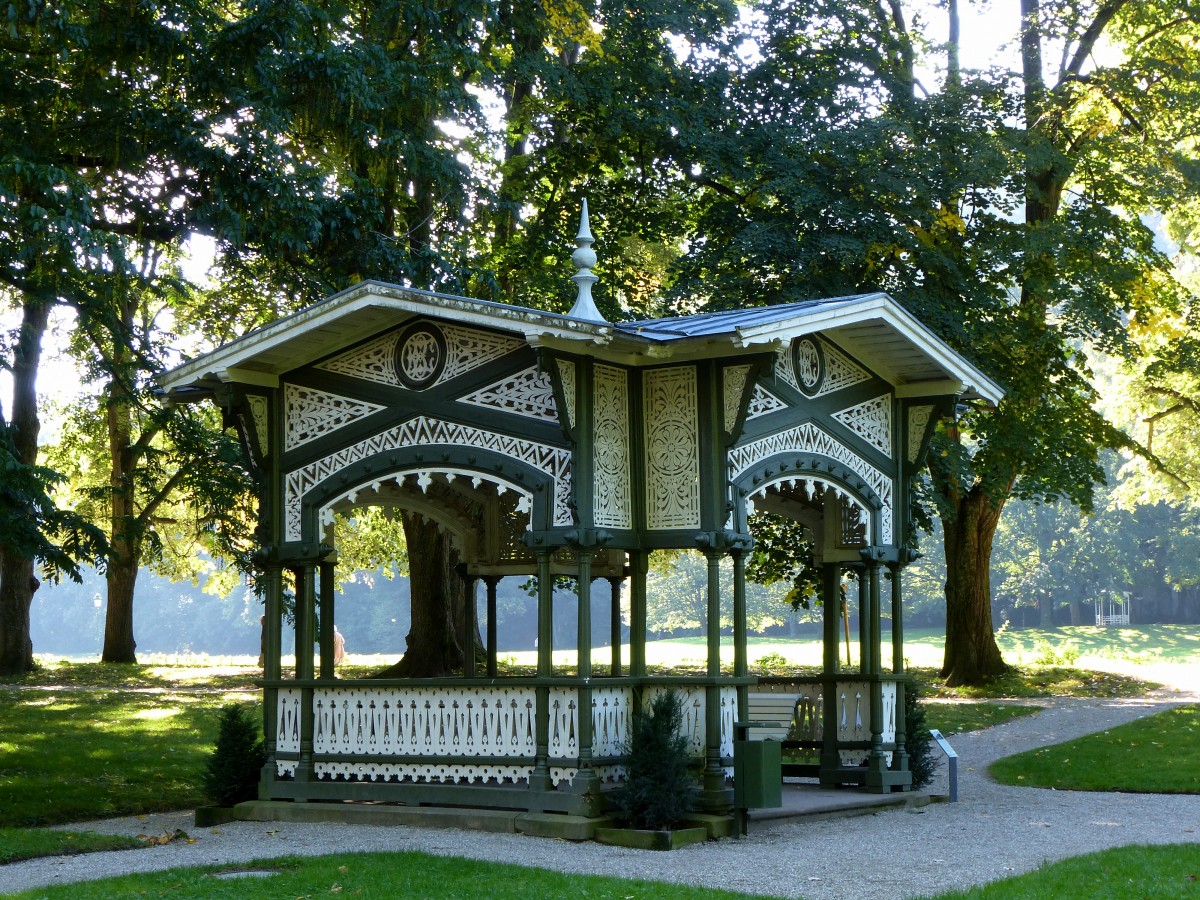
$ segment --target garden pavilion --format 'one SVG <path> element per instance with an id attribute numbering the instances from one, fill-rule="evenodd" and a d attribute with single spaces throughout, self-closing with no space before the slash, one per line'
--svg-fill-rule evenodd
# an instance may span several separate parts
<path id="1" fill-rule="evenodd" d="M 686 731 L 702 774 L 701 808 L 721 816 L 731 809 L 735 722 L 755 715 L 755 698 L 785 696 L 792 736 L 808 737 L 820 783 L 883 792 L 910 788 L 905 748 L 900 578 L 911 536 L 907 496 L 937 422 L 964 399 L 998 402 L 1002 390 L 883 293 L 633 322 L 605 322 L 591 300 L 595 255 L 585 207 L 574 255 L 578 301 L 565 315 L 366 281 L 184 364 L 163 376 L 163 388 L 174 401 L 212 398 L 237 430 L 260 487 L 259 562 L 265 593 L 264 767 L 257 816 L 273 805 L 350 810 L 353 801 L 518 812 L 518 827 L 600 816 L 620 779 L 632 708 L 671 686 L 684 694 Z M 334 677 L 333 642 L 334 601 L 333 515 L 367 505 L 417 510 L 453 534 L 468 576 L 487 586 L 486 659 L 453 679 L 353 680 Z M 747 673 L 745 569 L 753 510 L 769 510 L 802 523 L 824 577 L 824 671 L 820 677 L 767 686 Z M 648 554 L 662 548 L 699 549 L 708 559 L 707 671 L 696 677 L 650 677 L 644 655 Z M 538 587 L 538 676 L 497 676 L 494 584 L 509 574 L 533 575 Z M 569 675 L 553 671 L 552 590 L 556 574 L 576 578 L 578 669 Z M 622 659 L 616 612 L 611 666 L 593 673 L 592 604 L 616 599 L 624 582 L 629 598 L 630 658 Z M 842 574 L 857 570 L 861 658 L 852 672 L 838 668 Z M 295 647 L 319 645 L 319 655 L 297 652 L 295 678 L 280 677 L 285 569 L 295 578 Z M 732 563 L 733 673 L 720 670 L 721 564 Z M 891 666 L 885 670 L 880 626 L 885 579 L 891 604 Z M 593 599 L 597 579 L 609 581 L 612 598 Z"/>

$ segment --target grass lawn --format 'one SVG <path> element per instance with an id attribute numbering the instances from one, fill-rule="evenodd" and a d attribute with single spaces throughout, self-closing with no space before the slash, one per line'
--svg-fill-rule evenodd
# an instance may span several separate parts
<path id="1" fill-rule="evenodd" d="M 1184 706 L 1067 742 L 1007 757 L 994 763 L 988 770 L 993 777 L 1005 784 L 1075 790 L 1157 793 L 1200 793 L 1200 706 Z"/>
<path id="2" fill-rule="evenodd" d="M 19 898 L 70 898 L 74 900 L 107 900 L 118 897 L 169 896 L 183 898 L 235 897 L 239 900 L 264 900 L 332 894 L 353 897 L 457 897 L 486 896 L 495 900 L 535 900 L 564 897 L 593 898 L 597 900 L 687 900 L 709 898 L 733 900 L 761 896 L 645 881 L 558 873 L 512 865 L 433 856 L 420 853 L 372 853 L 309 858 L 283 858 L 233 866 L 180 869 L 43 888 L 14 895 Z M 1092 900 L 1099 897 L 1133 897 L 1160 900 L 1200 896 L 1200 844 L 1115 848 L 1042 866 L 1034 871 L 966 891 L 933 895 L 931 900 Z M 250 871 L 257 875 L 230 876 Z"/>
<path id="3" fill-rule="evenodd" d="M 119 835 L 104 835 L 83 831 L 73 833 L 46 829 L 0 828 L 0 865 L 38 857 L 59 856 L 98 851 L 127 849 L 146 846 L 145 842 L 136 838 Z"/>
<path id="4" fill-rule="evenodd" d="M 186 808 L 202 803 L 199 774 L 216 738 L 218 709 L 232 698 L 223 693 L 142 692 L 127 690 L 26 690 L 0 690 L 0 827 L 22 827 L 59 824 L 93 818 Z"/>
<path id="5" fill-rule="evenodd" d="M 1096 900 L 1100 898 L 1138 898 L 1142 900 L 1175 900 L 1200 897 L 1200 845 L 1194 844 L 1122 847 L 1089 854 L 1042 866 L 1031 872 L 1008 878 L 966 891 L 938 894 L 933 900 Z"/>
<path id="6" fill-rule="evenodd" d="M 235 866 L 181 869 L 38 889 L 12 896 L 24 898 L 70 898 L 74 900 L 109 900 L 116 897 L 167 896 L 182 898 L 209 898 L 232 897 L 247 900 L 333 895 L 370 898 L 412 897 L 417 898 L 486 897 L 490 900 L 535 900 L 539 898 L 593 898 L 597 900 L 700 900 L 704 898 L 746 898 L 746 894 L 611 877 L 566 874 L 508 864 L 483 862 L 408 852 L 341 855 L 311 858 L 282 858 Z M 257 877 L 220 877 L 221 873 L 250 871 L 274 874 Z"/>
<path id="7" fill-rule="evenodd" d="M 1038 712 L 1040 708 L 1036 706 L 959 701 L 961 702 L 930 702 L 925 704 L 926 716 L 926 726 L 931 729 L 937 729 L 944 735 L 954 735 L 984 729 L 995 725 Z"/>

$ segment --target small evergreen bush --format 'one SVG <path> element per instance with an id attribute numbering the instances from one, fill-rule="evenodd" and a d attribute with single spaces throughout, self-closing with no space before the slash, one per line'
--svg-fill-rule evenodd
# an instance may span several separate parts
<path id="1" fill-rule="evenodd" d="M 656 830 L 673 828 L 695 807 L 699 788 L 689 772 L 690 754 L 688 737 L 680 733 L 683 716 L 683 697 L 673 689 L 656 695 L 648 710 L 635 710 L 624 783 L 616 795 L 618 808 L 623 818 L 633 827 Z"/>
<path id="2" fill-rule="evenodd" d="M 927 723 L 925 708 L 920 699 L 920 689 L 916 681 L 911 676 L 906 679 L 904 690 L 904 705 L 906 740 L 906 749 L 913 790 L 919 790 L 931 783 L 939 763 L 931 743 L 932 739 Z"/>
<path id="3" fill-rule="evenodd" d="M 265 748 L 259 736 L 259 725 L 244 705 L 228 704 L 221 709 L 218 735 L 215 747 L 207 762 L 203 780 L 204 793 L 218 806 L 229 807 L 244 801 L 256 799 L 262 768 L 265 762 Z"/>

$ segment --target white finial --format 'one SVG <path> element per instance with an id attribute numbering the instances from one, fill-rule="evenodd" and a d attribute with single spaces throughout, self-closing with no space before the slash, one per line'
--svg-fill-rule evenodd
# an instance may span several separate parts
<path id="1" fill-rule="evenodd" d="M 578 271 L 572 278 L 578 289 L 577 298 L 568 316 L 598 322 L 606 322 L 593 301 L 591 292 L 592 286 L 598 279 L 591 271 L 597 260 L 596 252 L 590 246 L 595 242 L 590 230 L 587 201 L 583 199 L 579 230 L 576 239 L 577 248 L 573 253 L 571 258 Z"/>

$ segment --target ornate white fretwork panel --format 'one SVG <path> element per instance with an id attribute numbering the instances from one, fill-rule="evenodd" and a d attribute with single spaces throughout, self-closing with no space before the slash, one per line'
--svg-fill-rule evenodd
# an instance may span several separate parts
<path id="1" fill-rule="evenodd" d="M 776 357 L 775 371 L 776 377 L 780 379 L 792 387 L 795 391 L 800 391 L 800 386 L 795 376 L 793 368 L 790 350 L 781 350 Z"/>
<path id="2" fill-rule="evenodd" d="M 839 518 L 842 530 L 839 541 L 841 546 L 861 546 L 867 543 L 866 537 L 870 535 L 871 512 L 867 507 L 837 484 L 819 476 L 805 475 L 804 477 L 781 476 L 763 483 L 745 498 L 745 513 L 748 518 L 755 512 L 755 499 L 765 499 L 769 490 L 775 490 L 786 496 L 790 495 L 813 504 L 820 503 L 825 511 L 830 508 L 824 504 L 835 502 L 839 504 Z"/>
<path id="3" fill-rule="evenodd" d="M 503 356 L 524 345 L 522 339 L 446 323 L 427 322 L 426 329 L 410 338 L 415 345 L 406 349 L 403 358 L 410 360 L 431 360 L 443 350 L 433 345 L 426 336 L 440 332 L 445 341 L 445 359 L 439 375 L 423 388 L 442 383 Z M 405 332 L 398 330 L 370 341 L 363 345 L 319 364 L 317 368 L 335 373 L 397 387 L 406 387 L 396 371 L 398 346 L 401 336 L 411 330 L 410 326 Z"/>
<path id="4" fill-rule="evenodd" d="M 832 417 L 889 458 L 892 456 L 892 401 L 890 395 L 886 394 L 834 413 Z"/>
<path id="5" fill-rule="evenodd" d="M 322 779 L 378 780 L 401 779 L 432 782 L 527 781 L 533 768 L 528 762 L 536 753 L 536 689 L 528 686 L 498 687 L 480 685 L 467 687 L 318 687 L 313 690 L 314 752 L 323 755 L 356 757 L 345 761 L 332 760 L 315 763 L 315 774 Z M 592 758 L 600 781 L 618 781 L 625 767 L 611 762 L 627 752 L 631 732 L 633 687 L 594 687 L 591 692 Z M 548 753 L 553 784 L 572 781 L 578 772 L 579 738 L 579 696 L 575 687 L 549 689 Z M 284 687 L 277 692 L 277 752 L 294 757 L 300 750 L 301 689 Z M 684 699 L 684 720 L 680 731 L 688 737 L 692 756 L 702 758 L 705 750 L 705 688 L 676 686 Z M 731 762 L 736 711 L 736 688 L 721 688 L 721 756 Z M 279 759 L 276 768 L 281 776 L 295 775 L 296 759 Z M 659 686 L 647 692 L 646 702 L 667 687 Z M 496 760 L 513 758 L 511 766 Z"/>
<path id="6" fill-rule="evenodd" d="M 594 425 L 593 520 L 595 525 L 603 527 L 632 528 L 629 437 L 628 376 L 624 369 L 597 364 L 594 370 L 594 402 L 593 411 Z"/>
<path id="7" fill-rule="evenodd" d="M 908 462 L 914 463 L 918 458 L 927 428 L 934 408 L 931 404 L 910 408 L 908 416 L 907 457 Z"/>
<path id="8" fill-rule="evenodd" d="M 313 388 L 287 384 L 285 388 L 285 450 L 291 450 L 383 409 L 383 406 L 334 394 Z"/>
<path id="9" fill-rule="evenodd" d="M 246 397 L 253 421 L 260 451 L 264 456 L 270 453 L 268 436 L 269 430 L 268 401 L 264 396 L 251 394 Z"/>
<path id="10" fill-rule="evenodd" d="M 749 404 L 746 418 L 749 420 L 788 408 L 785 403 L 765 388 L 756 384 L 754 389 L 754 393 Z"/>
<path id="11" fill-rule="evenodd" d="M 645 417 L 645 435 L 647 527 L 653 530 L 700 527 L 699 440 L 697 417 L 697 380 L 695 367 L 683 366 L 645 371 L 643 385 L 643 406 Z"/>
<path id="12" fill-rule="evenodd" d="M 725 367 L 723 371 L 724 409 L 724 428 L 727 433 L 733 433 L 745 388 L 750 366 L 746 365 Z"/>
<path id="13" fill-rule="evenodd" d="M 871 379 L 873 377 L 871 373 L 857 364 L 827 341 L 821 341 L 825 364 L 825 373 L 823 383 L 813 396 L 822 396 Z"/>
<path id="14" fill-rule="evenodd" d="M 527 464 L 551 476 L 554 486 L 553 522 L 557 526 L 571 525 L 573 520 L 569 504 L 571 492 L 571 458 L 568 450 L 456 423 L 420 416 L 336 452 L 286 474 L 284 495 L 285 539 L 290 541 L 301 540 L 301 509 L 303 496 L 318 484 L 356 462 L 380 453 L 410 447 L 472 447 L 490 451 Z"/>
<path id="15" fill-rule="evenodd" d="M 872 700 L 870 683 L 864 682 L 839 682 L 837 684 L 837 740 L 842 741 L 871 741 L 870 721 Z M 881 684 L 883 704 L 881 742 L 892 743 L 896 740 L 896 718 L 897 690 L 894 681 Z M 869 757 L 869 750 L 841 750 L 840 755 L 843 765 L 860 765 Z M 893 754 L 889 751 L 885 755 L 889 765 Z"/>
<path id="16" fill-rule="evenodd" d="M 876 493 L 882 504 L 880 512 L 880 540 L 885 544 L 891 544 L 893 535 L 893 488 L 892 479 L 856 454 L 848 447 L 811 422 L 740 444 L 729 452 L 729 462 L 733 479 L 737 478 L 753 466 L 775 455 L 787 453 L 808 453 L 827 457 L 845 466 L 865 481 Z"/>
<path id="17" fill-rule="evenodd" d="M 568 360 L 558 360 L 558 366 L 569 428 L 574 426 L 576 405 L 576 375 L 575 362 Z"/>
<path id="18" fill-rule="evenodd" d="M 539 373 L 534 366 L 460 398 L 460 402 L 491 408 L 544 421 L 557 422 L 558 418 L 550 378 L 544 373 Z"/>

